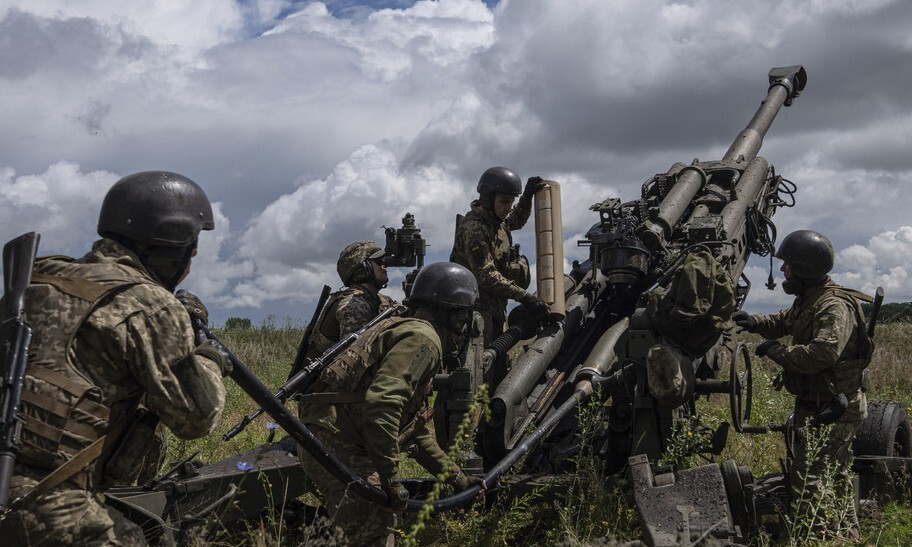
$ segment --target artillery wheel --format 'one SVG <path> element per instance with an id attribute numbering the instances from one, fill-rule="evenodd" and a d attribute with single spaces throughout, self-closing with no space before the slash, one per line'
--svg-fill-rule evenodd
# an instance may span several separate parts
<path id="1" fill-rule="evenodd" d="M 729 390 L 730 408 L 734 427 L 737 432 L 743 433 L 750 421 L 752 405 L 752 369 L 749 351 L 744 343 L 738 343 L 732 353 L 729 380 Z M 743 378 L 738 366 L 739 355 L 743 358 L 744 366 Z"/>
<path id="2" fill-rule="evenodd" d="M 900 402 L 876 400 L 868 403 L 868 415 L 857 433 L 853 443 L 853 451 L 856 456 L 912 457 L 912 431 L 906 410 Z"/>

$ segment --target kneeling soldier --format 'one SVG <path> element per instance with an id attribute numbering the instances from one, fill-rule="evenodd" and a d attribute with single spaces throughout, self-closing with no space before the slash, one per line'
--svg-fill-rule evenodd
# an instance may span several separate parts
<path id="1" fill-rule="evenodd" d="M 381 488 L 390 496 L 391 506 L 384 508 L 364 507 L 368 502 L 351 493 L 348 486 L 333 476 L 305 451 L 301 455 L 304 470 L 317 486 L 334 523 L 341 528 L 352 545 L 394 545 L 393 532 L 408 501 L 408 491 L 400 484 L 399 463 L 403 433 L 415 430 L 412 423 L 426 405 L 433 377 L 440 369 L 443 339 L 448 335 L 466 336 L 478 290 L 476 279 L 465 267 L 452 263 L 436 263 L 423 268 L 417 276 L 410 296 L 405 302 L 409 309 L 405 316 L 385 319 L 369 329 L 324 370 L 311 393 L 304 396 L 300 411 L 301 419 L 338 459 L 373 485 Z M 459 490 L 483 483 L 481 477 L 470 477 L 449 462 L 430 431 L 421 427 L 408 441 L 416 446 L 415 460 L 432 474 L 451 473 L 450 483 Z"/>
<path id="2" fill-rule="evenodd" d="M 21 414 L 24 418 L 20 448 L 11 483 L 11 499 L 21 498 L 0 523 L 0 535 L 6 545 L 144 545 L 143 531 L 116 510 L 104 504 L 99 494 L 114 484 L 131 484 L 136 480 L 150 451 L 157 457 L 156 429 L 159 421 L 183 439 L 203 437 L 213 429 L 223 409 L 225 392 L 221 377 L 229 369 L 225 357 L 211 344 L 196 345 L 189 313 L 205 321 L 208 315 L 200 300 L 186 292 L 181 302 L 172 292 L 188 273 L 200 231 L 215 228 L 210 203 L 202 189 L 189 179 L 174 173 L 156 171 L 133 174 L 120 180 L 107 193 L 100 212 L 98 232 L 102 237 L 82 259 L 54 256 L 37 259 L 24 310 L 34 332 L 23 389 Z"/>

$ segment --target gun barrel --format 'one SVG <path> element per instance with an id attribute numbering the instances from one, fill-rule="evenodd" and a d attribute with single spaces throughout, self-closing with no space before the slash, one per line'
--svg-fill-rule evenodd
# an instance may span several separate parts
<path id="1" fill-rule="evenodd" d="M 793 100 L 797 98 L 805 86 L 807 79 L 806 70 L 800 65 L 770 69 L 769 76 L 770 85 L 766 99 L 762 103 L 744 130 L 740 132 L 724 156 L 723 161 L 736 161 L 743 157 L 743 161 L 750 161 L 757 155 L 762 145 L 763 139 L 782 106 L 790 106 Z"/>
<path id="2" fill-rule="evenodd" d="M 490 404 L 492 415 L 486 426 L 488 430 L 486 443 L 496 452 L 504 451 L 514 433 L 514 414 L 517 408 L 538 383 L 553 359 L 557 356 L 567 339 L 579 331 L 583 322 L 607 287 L 607 277 L 593 269 L 589 276 L 577 288 L 566 301 L 566 315 L 564 319 L 543 331 L 524 354 L 517 359 L 510 371 L 497 388 Z"/>

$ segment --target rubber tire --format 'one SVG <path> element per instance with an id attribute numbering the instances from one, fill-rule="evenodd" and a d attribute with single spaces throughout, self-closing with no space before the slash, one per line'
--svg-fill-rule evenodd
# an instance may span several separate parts
<path id="1" fill-rule="evenodd" d="M 855 456 L 869 456 L 912 457 L 912 427 L 909 422 L 907 411 L 902 404 L 896 401 L 885 401 L 877 400 L 868 402 L 868 416 L 864 421 L 853 442 L 853 452 Z"/>

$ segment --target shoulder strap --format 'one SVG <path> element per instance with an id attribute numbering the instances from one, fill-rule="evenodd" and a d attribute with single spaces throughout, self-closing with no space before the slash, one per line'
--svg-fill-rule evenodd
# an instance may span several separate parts
<path id="1" fill-rule="evenodd" d="M 874 301 L 873 297 L 862 292 L 857 290 L 842 287 L 834 288 L 834 292 L 843 294 L 843 295 L 851 297 L 864 302 L 871 303 Z"/>
<path id="2" fill-rule="evenodd" d="M 71 478 L 79 472 L 87 467 L 101 455 L 107 435 L 103 435 L 45 477 L 23 496 L 13 501 L 10 507 L 24 506 Z"/>
<path id="3" fill-rule="evenodd" d="M 76 278 L 45 274 L 35 272 L 32 275 L 32 283 L 51 285 L 68 295 L 92 302 L 99 300 L 104 294 L 118 287 L 117 285 L 107 285 L 83 278 Z"/>

